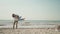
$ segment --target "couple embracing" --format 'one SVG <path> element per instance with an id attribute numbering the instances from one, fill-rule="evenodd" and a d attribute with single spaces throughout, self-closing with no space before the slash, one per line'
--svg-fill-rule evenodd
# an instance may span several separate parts
<path id="1" fill-rule="evenodd" d="M 13 19 L 14 17 L 13 29 L 15 28 L 15 24 L 16 26 L 16 30 L 18 26 L 18 21 L 26 19 L 21 17 L 21 15 L 19 18 L 19 15 L 13 14 L 12 15 Z"/>

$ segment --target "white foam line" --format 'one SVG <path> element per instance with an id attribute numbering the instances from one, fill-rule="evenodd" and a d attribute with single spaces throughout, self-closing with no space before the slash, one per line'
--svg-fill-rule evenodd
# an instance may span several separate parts
<path id="1" fill-rule="evenodd" d="M 38 25 L 40 26 L 35 25 L 33 26 L 18 26 L 18 28 L 54 28 L 55 26 L 56 25 L 51 26 L 53 25 Z M 12 26 L 0 26 L 0 28 L 12 28 Z"/>

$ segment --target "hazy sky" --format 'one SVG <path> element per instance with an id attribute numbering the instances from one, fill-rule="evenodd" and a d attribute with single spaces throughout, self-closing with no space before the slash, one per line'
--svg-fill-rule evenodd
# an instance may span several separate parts
<path id="1" fill-rule="evenodd" d="M 0 21 L 1 19 L 4 20 L 8 20 L 12 19 L 11 15 L 13 14 L 11 13 L 14 13 L 26 18 L 28 20 L 60 20 L 60 0 L 0 0 Z"/>

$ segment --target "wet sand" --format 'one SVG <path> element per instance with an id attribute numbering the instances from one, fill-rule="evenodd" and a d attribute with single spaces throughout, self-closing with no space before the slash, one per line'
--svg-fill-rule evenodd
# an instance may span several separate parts
<path id="1" fill-rule="evenodd" d="M 60 34 L 60 32 L 56 31 L 55 32 L 55 28 L 20 28 L 16 29 L 8 28 L 0 28 L 0 34 Z"/>

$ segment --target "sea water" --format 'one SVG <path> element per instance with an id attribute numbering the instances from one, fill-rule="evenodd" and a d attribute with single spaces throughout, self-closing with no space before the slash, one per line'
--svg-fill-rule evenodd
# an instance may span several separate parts
<path id="1" fill-rule="evenodd" d="M 23 28 L 31 28 L 38 27 L 36 28 L 43 27 L 55 27 L 55 25 L 60 24 L 60 20 L 26 20 L 22 21 L 19 21 L 18 24 L 18 28 L 22 27 Z M 13 24 L 14 21 L 12 20 L 0 20 L 0 28 L 12 28 Z"/>

